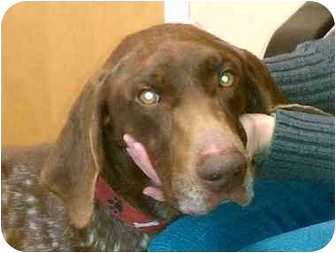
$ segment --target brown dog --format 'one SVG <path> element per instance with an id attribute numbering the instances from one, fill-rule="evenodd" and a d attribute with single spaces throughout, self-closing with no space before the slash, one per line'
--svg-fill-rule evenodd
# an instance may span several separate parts
<path id="1" fill-rule="evenodd" d="M 147 227 L 161 228 L 164 223 L 174 218 L 180 212 L 195 215 L 205 214 L 224 201 L 233 201 L 243 205 L 248 204 L 253 195 L 253 175 L 252 166 L 245 149 L 246 135 L 239 121 L 239 116 L 248 112 L 270 113 L 275 106 L 285 103 L 285 99 L 277 89 L 269 73 L 261 61 L 247 51 L 234 47 L 208 33 L 190 25 L 164 24 L 137 33 L 126 38 L 115 50 L 98 73 L 90 80 L 71 110 L 68 120 L 56 143 L 30 149 L 3 149 L 2 174 L 2 230 L 8 243 L 18 249 L 28 251 L 81 251 L 144 250 L 148 241 L 147 233 L 155 232 Z M 126 151 L 123 136 L 126 132 L 144 144 L 162 184 L 166 202 L 160 203 L 142 194 L 143 189 L 150 183 L 149 179 L 134 163 Z"/>

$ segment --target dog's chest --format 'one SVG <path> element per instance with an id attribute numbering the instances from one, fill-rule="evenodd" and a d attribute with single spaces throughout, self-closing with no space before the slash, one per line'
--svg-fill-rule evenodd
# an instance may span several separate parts
<path id="1" fill-rule="evenodd" d="M 1 198 L 2 208 L 2 231 L 7 242 L 14 247 L 18 249 L 22 249 L 26 251 L 41 251 L 58 250 L 60 251 L 69 249 L 70 244 L 62 235 L 66 226 L 65 211 L 61 203 L 52 194 L 42 190 L 38 182 L 36 175 L 32 172 L 24 165 L 16 165 L 11 168 L 7 169 L 7 175 L 2 175 L 2 194 Z"/>
<path id="2" fill-rule="evenodd" d="M 86 228 L 79 230 L 69 226 L 66 211 L 63 205 L 55 195 L 46 190 L 39 184 L 37 176 L 29 170 L 29 166 L 21 165 L 17 165 L 7 169 L 6 173 L 2 177 L 2 194 L 1 198 L 2 208 L 2 214 L 1 218 L 3 235 L 8 243 L 14 248 L 26 251 L 144 251 L 147 247 L 149 240 L 149 236 L 133 230 L 118 220 L 111 218 L 110 214 L 98 205 L 94 213 L 90 225 Z"/>
<path id="3" fill-rule="evenodd" d="M 90 226 L 86 230 L 87 239 L 88 238 L 86 246 L 96 251 L 145 251 L 148 245 L 150 238 L 148 235 L 135 230 L 124 223 L 115 218 L 111 217 L 111 214 L 103 207 L 99 204 L 97 204 L 92 219 Z"/>

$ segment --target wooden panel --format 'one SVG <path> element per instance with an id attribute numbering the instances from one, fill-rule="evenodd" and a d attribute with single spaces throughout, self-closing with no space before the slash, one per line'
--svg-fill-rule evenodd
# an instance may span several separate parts
<path id="1" fill-rule="evenodd" d="M 69 109 L 90 76 L 97 71 L 120 40 L 126 35 L 135 31 L 163 22 L 163 2 L 21 2 L 11 7 L 5 14 L 2 24 L 2 144 L 29 145 L 41 142 L 54 140 L 65 122 Z"/>

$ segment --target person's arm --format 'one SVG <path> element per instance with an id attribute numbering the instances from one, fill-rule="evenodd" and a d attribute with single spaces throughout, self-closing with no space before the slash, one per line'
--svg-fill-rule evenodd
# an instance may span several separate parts
<path id="1" fill-rule="evenodd" d="M 335 138 L 334 127 L 334 117 L 308 114 L 307 113 L 277 110 L 275 117 L 261 114 L 247 114 L 242 116 L 241 121 L 248 137 L 247 149 L 251 156 L 262 157 L 262 162 L 259 163 L 257 172 L 260 176 L 276 178 L 287 178 L 303 180 L 308 180 L 319 183 L 330 183 L 334 182 L 334 142 Z"/>
<path id="2" fill-rule="evenodd" d="M 270 71 L 278 86 L 290 103 L 295 103 L 313 106 L 323 110 L 334 115 L 335 105 L 335 35 L 333 31 L 325 38 L 318 40 L 300 44 L 294 51 L 290 53 L 263 59 Z"/>
<path id="3" fill-rule="evenodd" d="M 264 162 L 260 171 L 263 176 L 281 177 L 310 180 L 318 182 L 334 182 L 334 117 L 323 116 L 291 111 L 277 110 L 275 117 L 258 114 L 243 115 L 241 121 L 247 133 L 248 139 L 247 151 L 259 160 L 263 154 Z M 335 80 L 334 75 L 335 64 L 334 49 L 335 45 L 334 38 L 334 31 L 329 36 L 323 39 L 301 44 L 291 53 L 264 59 L 265 63 L 285 96 L 290 102 L 314 106 L 334 115 Z"/>

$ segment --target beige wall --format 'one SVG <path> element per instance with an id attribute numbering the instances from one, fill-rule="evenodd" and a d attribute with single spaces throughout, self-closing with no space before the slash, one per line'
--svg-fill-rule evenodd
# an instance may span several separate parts
<path id="1" fill-rule="evenodd" d="M 11 7 L 5 14 L 2 25 L 2 144 L 8 144 L 25 145 L 54 140 L 63 126 L 68 112 L 73 102 L 78 95 L 86 81 L 101 65 L 112 50 L 125 35 L 152 25 L 163 22 L 163 2 L 157 2 L 21 2 Z"/>
<path id="2" fill-rule="evenodd" d="M 240 1 L 219 1 L 215 2 L 207 1 L 191 1 L 189 6 L 190 10 L 190 17 L 192 21 L 197 23 L 205 29 L 215 34 L 221 38 L 236 45 L 249 50 L 260 57 L 264 54 L 265 48 L 271 36 L 276 29 L 292 14 L 305 2 L 301 1 L 274 1 L 270 2 L 262 1 L 252 1 L 248 2 Z"/>

